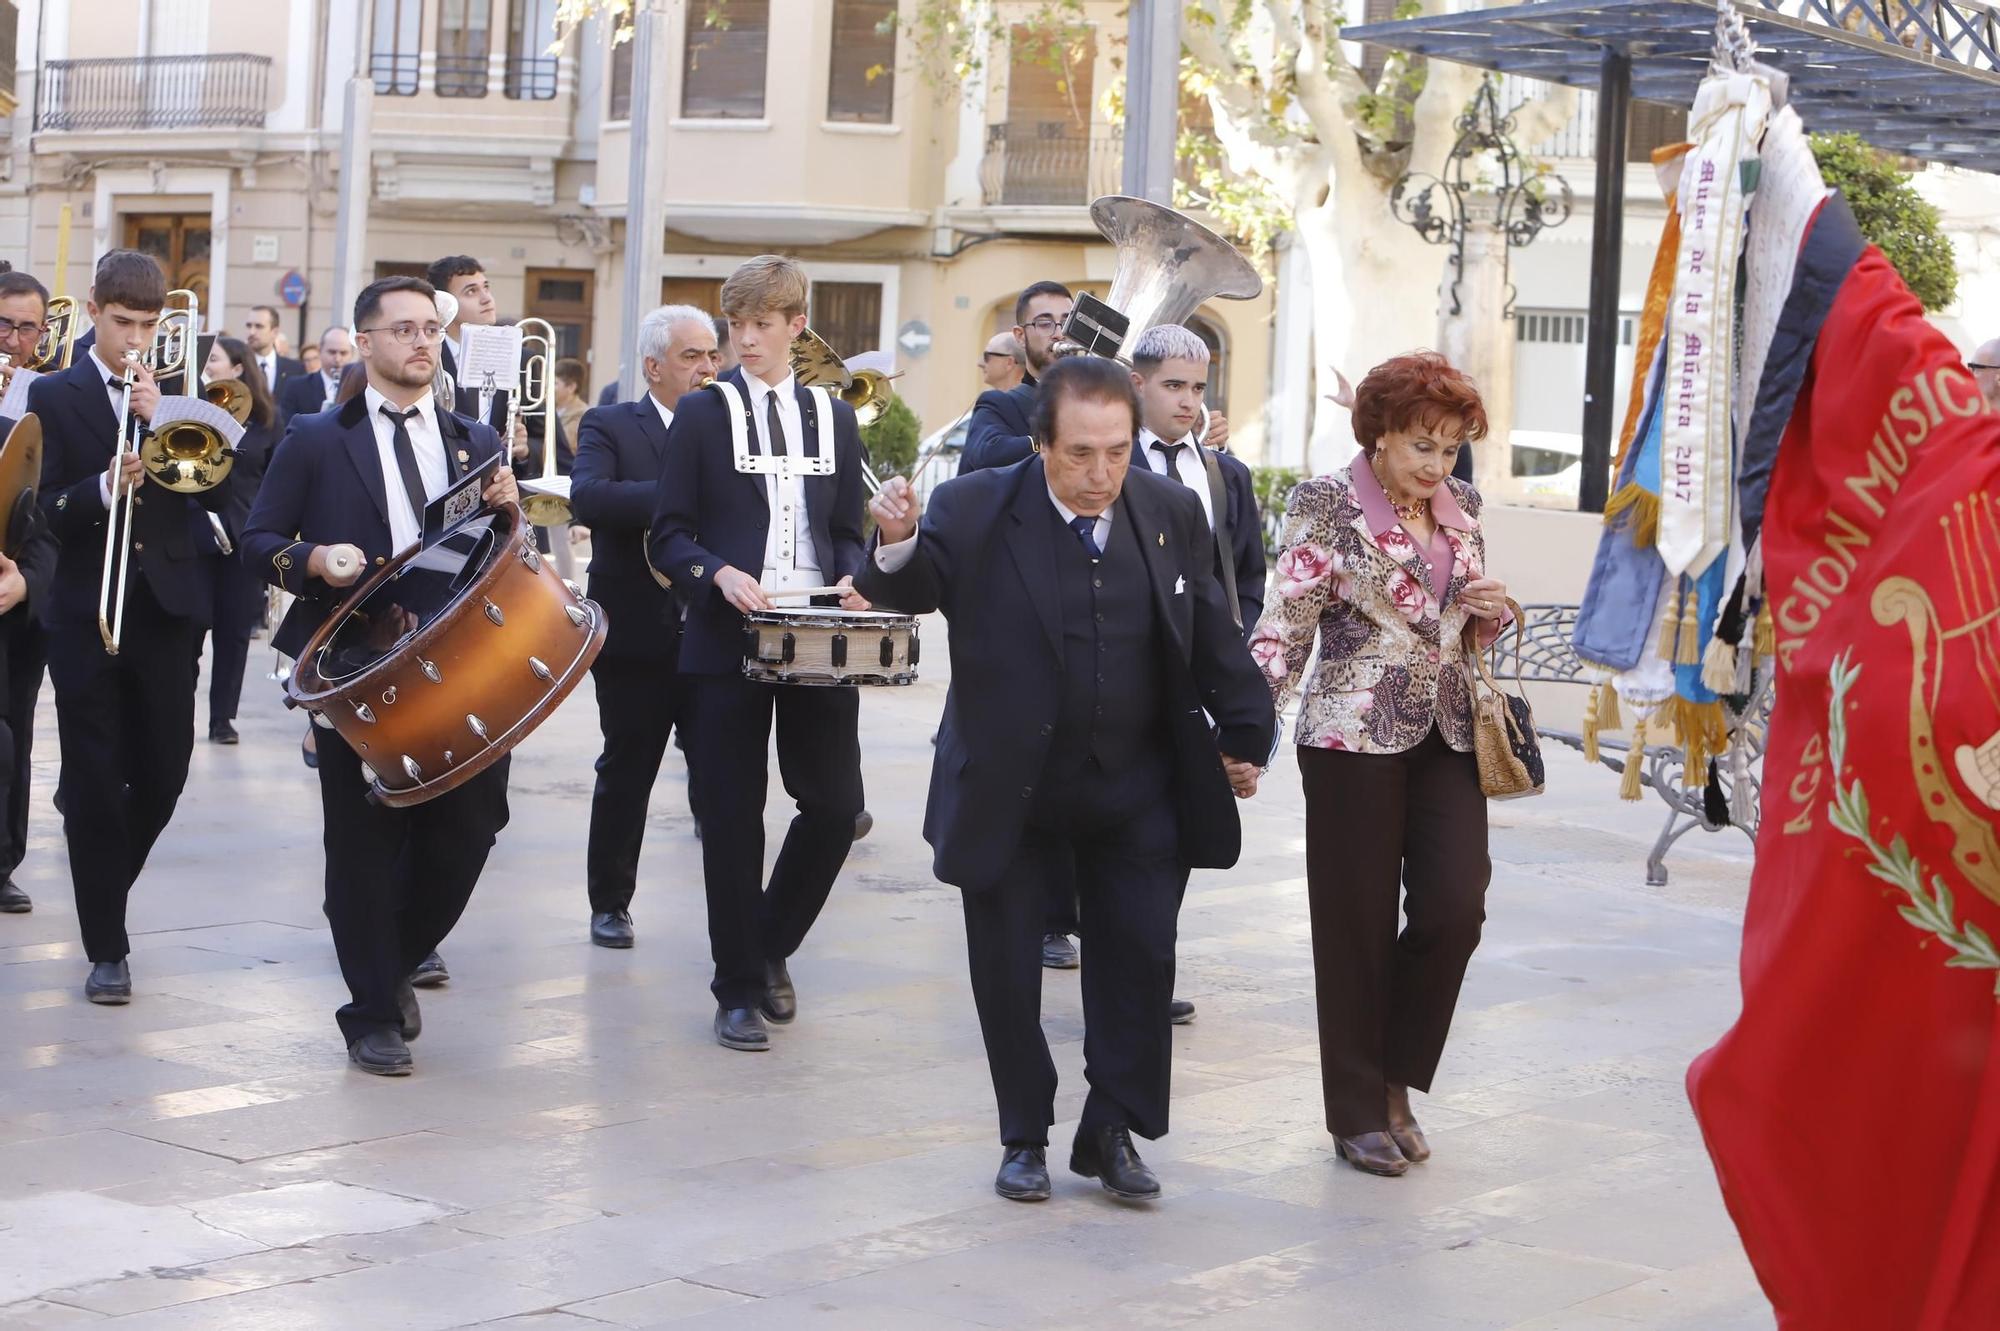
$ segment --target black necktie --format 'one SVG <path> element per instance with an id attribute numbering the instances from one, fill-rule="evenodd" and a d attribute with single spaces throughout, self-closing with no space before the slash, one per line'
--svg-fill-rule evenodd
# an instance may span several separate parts
<path id="1" fill-rule="evenodd" d="M 378 409 L 392 424 L 394 450 L 399 470 L 413 515 L 421 529 L 427 492 L 415 455 L 413 442 L 407 428 L 407 421 L 421 414 L 415 406 L 401 413 L 385 403 Z"/>
<path id="2" fill-rule="evenodd" d="M 772 391 L 767 396 L 767 423 L 770 451 L 773 456 L 786 456 L 788 451 L 776 392 Z"/>
<path id="3" fill-rule="evenodd" d="M 1095 529 L 1098 521 L 1096 517 L 1077 516 L 1069 521 L 1069 526 L 1075 533 L 1092 559 L 1102 558 L 1102 551 L 1095 538 Z"/>
<path id="4" fill-rule="evenodd" d="M 1178 456 L 1187 445 L 1182 442 L 1169 442 L 1157 439 L 1151 446 L 1165 458 L 1167 477 L 1178 481 L 1183 480 L 1178 471 Z"/>

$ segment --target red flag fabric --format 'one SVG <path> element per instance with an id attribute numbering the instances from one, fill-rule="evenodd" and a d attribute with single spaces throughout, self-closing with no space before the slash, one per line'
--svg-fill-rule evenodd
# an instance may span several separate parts
<path id="1" fill-rule="evenodd" d="M 2000 1328 L 2000 1002 L 2000 954 L 2000 612 L 2000 427 L 1950 343 L 1929 324 L 1891 266 L 1871 246 L 1839 289 L 1777 459 L 1763 532 L 1766 594 L 1775 619 L 1778 680 L 1763 786 L 1763 819 L 1744 927 L 1740 1021 L 1691 1067 L 1688 1086 L 1727 1204 L 1782 1327 L 1923 1331 Z"/>

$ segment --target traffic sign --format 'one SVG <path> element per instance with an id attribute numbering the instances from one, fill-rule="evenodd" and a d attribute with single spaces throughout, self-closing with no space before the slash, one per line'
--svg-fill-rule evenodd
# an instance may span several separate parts
<path id="1" fill-rule="evenodd" d="M 932 334 L 927 325 L 920 320 L 913 320 L 902 325 L 897 336 L 897 345 L 913 358 L 921 357 L 928 349 L 932 342 Z"/>
<path id="2" fill-rule="evenodd" d="M 288 271 L 280 280 L 277 287 L 279 297 L 287 306 L 296 307 L 303 304 L 309 292 L 309 282 L 297 269 Z"/>

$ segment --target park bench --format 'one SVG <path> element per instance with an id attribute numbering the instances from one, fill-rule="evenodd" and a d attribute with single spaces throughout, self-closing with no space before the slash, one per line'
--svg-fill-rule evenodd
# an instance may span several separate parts
<path id="1" fill-rule="evenodd" d="M 1605 735 L 1598 739 L 1599 761 L 1612 772 L 1622 774 L 1629 762 L 1641 763 L 1639 780 L 1667 805 L 1667 819 L 1647 858 L 1647 884 L 1659 887 L 1667 882 L 1666 856 L 1681 837 L 1695 829 L 1716 833 L 1734 825 L 1755 843 L 1758 827 L 1758 797 L 1773 692 L 1771 671 L 1764 671 L 1742 713 L 1725 706 L 1731 738 L 1747 729 L 1749 798 L 1743 805 L 1750 811 L 1747 826 L 1732 820 L 1734 778 L 1727 761 L 1717 762 L 1713 776 L 1719 784 L 1717 795 L 1685 783 L 1685 750 L 1674 744 L 1646 744 L 1636 756 L 1628 739 Z M 1520 678 L 1524 684 L 1594 686 L 1595 680 L 1573 651 L 1572 640 L 1578 609 L 1573 603 L 1524 606 L 1525 622 L 1522 627 Z M 1585 751 L 1582 733 L 1538 724 L 1537 731 L 1542 739 Z M 1505 673 L 1495 670 L 1504 681 L 1512 678 L 1514 643 L 1510 636 L 1503 647 Z"/>

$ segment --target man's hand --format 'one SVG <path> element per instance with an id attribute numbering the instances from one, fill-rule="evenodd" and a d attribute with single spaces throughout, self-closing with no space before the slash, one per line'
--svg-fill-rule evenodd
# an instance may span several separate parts
<path id="1" fill-rule="evenodd" d="M 869 504 L 869 511 L 875 517 L 883 545 L 896 544 L 916 535 L 921 511 L 921 502 L 905 477 L 891 477 Z"/>
<path id="2" fill-rule="evenodd" d="M 1219 412 L 1210 412 L 1207 431 L 1199 442 L 1208 447 L 1220 450 L 1226 448 L 1229 436 L 1229 424 L 1226 416 Z"/>
<path id="3" fill-rule="evenodd" d="M 525 418 L 517 415 L 513 422 L 513 430 L 510 449 L 512 458 L 517 461 L 525 461 L 530 455 L 529 439 Z"/>
<path id="4" fill-rule="evenodd" d="M 106 480 L 114 506 L 124 489 L 142 483 L 142 462 L 136 450 L 121 449 L 114 453 L 106 470 Z"/>
<path id="5" fill-rule="evenodd" d="M 1233 791 L 1238 799 L 1247 799 L 1255 795 L 1259 784 L 1260 770 L 1257 764 L 1236 759 L 1223 753 L 1222 760 Z"/>
<path id="6" fill-rule="evenodd" d="M 519 504 L 519 491 L 512 468 L 501 467 L 496 472 L 483 493 L 482 499 L 489 506 L 497 506 L 510 503 Z"/>
<path id="7" fill-rule="evenodd" d="M 852 611 L 866 611 L 872 609 L 872 603 L 865 597 L 852 589 L 853 575 L 842 576 L 835 585 L 846 589 L 841 598 L 840 605 L 842 609 Z"/>
<path id="8" fill-rule="evenodd" d="M 358 546 L 342 544 L 316 546 L 308 557 L 307 573 L 335 587 L 349 586 L 359 579 L 367 565 L 365 554 Z"/>
<path id="9" fill-rule="evenodd" d="M 715 584 L 729 604 L 742 613 L 773 610 L 773 604 L 765 594 L 758 579 L 731 566 L 725 566 L 714 575 Z"/>
<path id="10" fill-rule="evenodd" d="M 130 401 L 132 413 L 140 419 L 150 423 L 160 401 L 160 395 L 157 383 L 152 373 L 140 362 L 133 362 L 134 378 Z"/>
<path id="11" fill-rule="evenodd" d="M 11 611 L 26 599 L 28 591 L 25 579 L 14 560 L 0 553 L 0 615 Z"/>
<path id="12" fill-rule="evenodd" d="M 592 536 L 589 528 L 572 523 L 569 529 L 569 540 L 572 547 L 587 543 Z"/>

